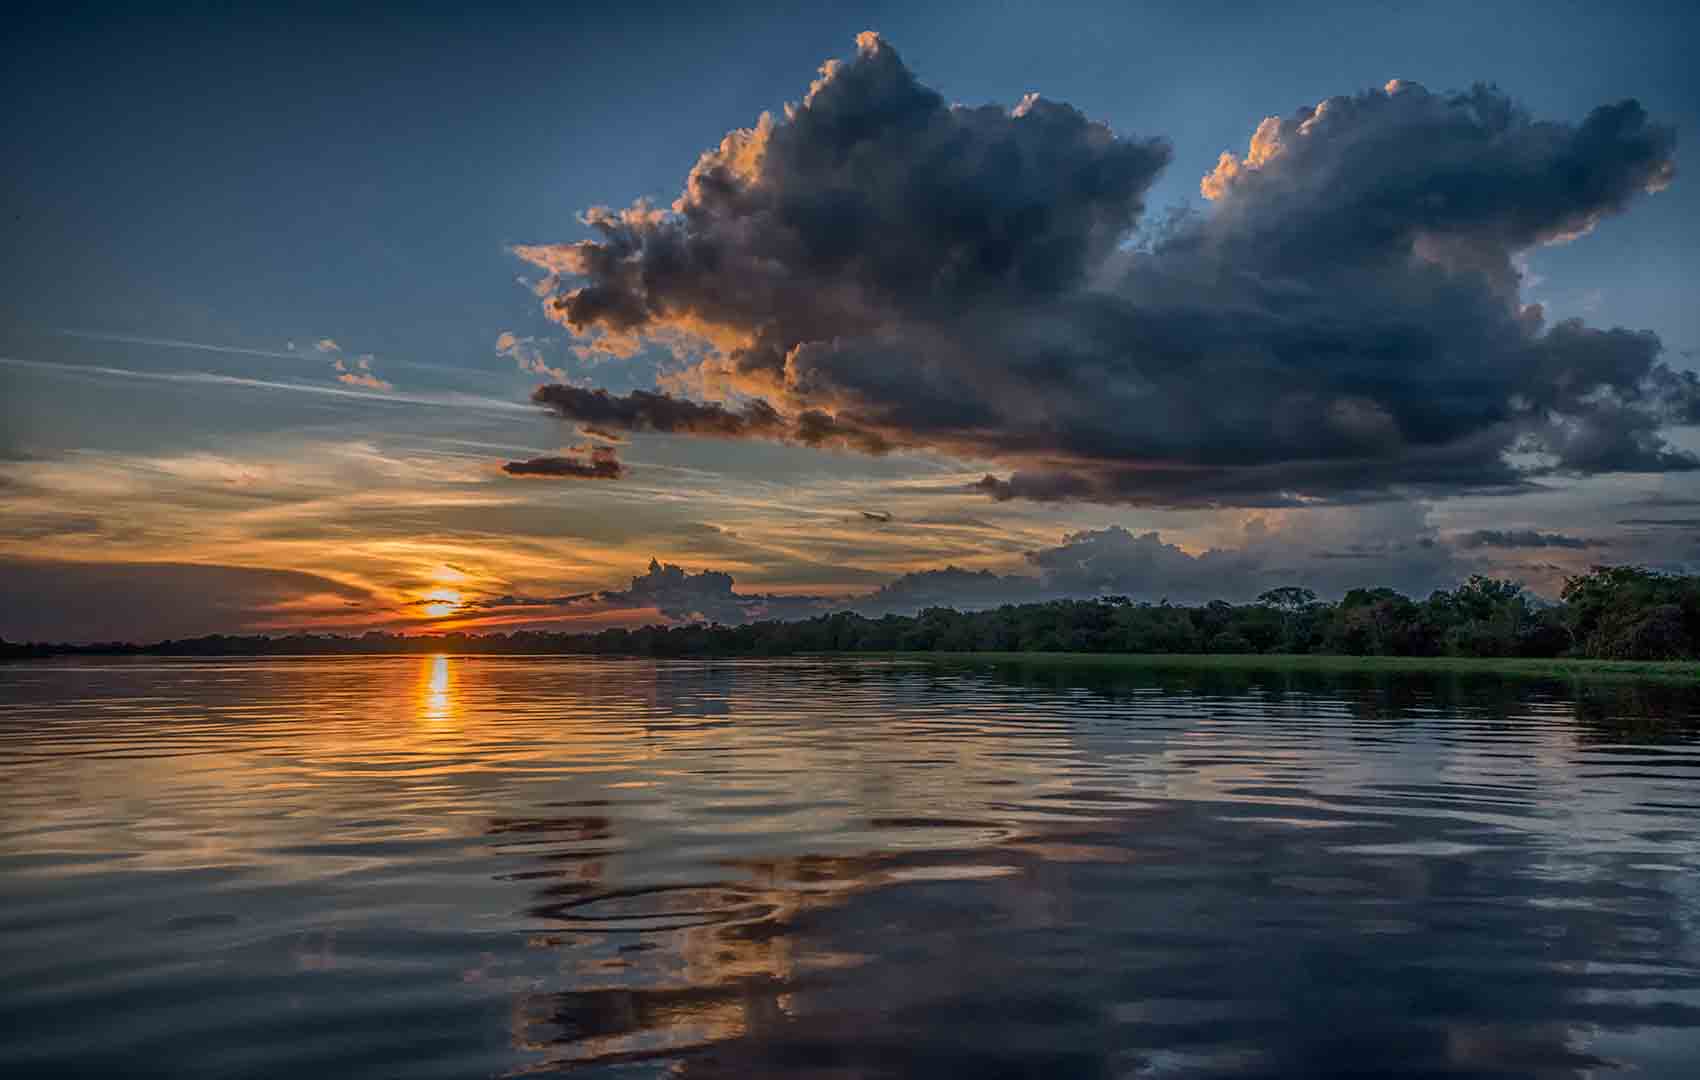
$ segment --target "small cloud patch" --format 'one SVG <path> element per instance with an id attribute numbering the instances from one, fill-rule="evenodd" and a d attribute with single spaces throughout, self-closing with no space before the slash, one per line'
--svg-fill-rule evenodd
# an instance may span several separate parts
<path id="1" fill-rule="evenodd" d="M 620 479 L 626 469 L 612 446 L 581 446 L 572 448 L 566 454 L 535 457 L 527 460 L 506 462 L 501 469 L 510 476 L 545 479 Z"/>

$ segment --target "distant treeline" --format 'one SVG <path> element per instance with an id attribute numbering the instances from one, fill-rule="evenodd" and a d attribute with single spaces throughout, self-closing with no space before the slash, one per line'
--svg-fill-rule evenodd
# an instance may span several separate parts
<path id="1" fill-rule="evenodd" d="M 803 620 L 756 622 L 734 626 L 693 624 L 570 634 L 523 630 L 509 633 L 408 635 L 371 632 L 362 635 L 212 636 L 151 644 L 60 645 L 0 643 L 0 656 L 41 656 L 58 654 L 259 655 L 433 653 L 637 655 L 642 656 L 766 656 L 813 652 L 954 651 L 1053 651 L 1115 653 L 1260 653 L 1675 660 L 1700 658 L 1700 577 L 1661 573 L 1637 567 L 1600 567 L 1567 581 L 1560 603 L 1549 605 L 1512 582 L 1479 576 L 1418 601 L 1387 588 L 1352 590 L 1337 602 L 1320 602 L 1308 588 L 1284 587 L 1265 592 L 1254 604 L 1235 605 L 1220 601 L 1198 606 L 1140 603 L 1118 596 L 1024 604 L 970 612 L 934 607 L 912 616 L 870 618 L 845 612 Z"/>

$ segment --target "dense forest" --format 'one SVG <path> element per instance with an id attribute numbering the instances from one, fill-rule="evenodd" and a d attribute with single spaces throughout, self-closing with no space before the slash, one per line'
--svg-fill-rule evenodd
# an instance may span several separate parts
<path id="1" fill-rule="evenodd" d="M 1107 653 L 1260 653 L 1673 660 L 1700 658 L 1700 577 L 1661 573 L 1637 567 L 1600 567 L 1567 581 L 1559 603 L 1542 602 L 1514 582 L 1478 576 L 1418 601 L 1386 588 L 1352 590 L 1337 602 L 1320 601 L 1308 588 L 1286 587 L 1269 590 L 1252 604 L 1211 603 L 1199 606 L 1139 603 L 1117 596 L 1023 604 L 970 612 L 934 607 L 912 616 L 890 615 L 872 619 L 846 611 L 805 620 L 754 622 L 736 626 L 693 624 L 570 634 L 523 630 L 510 633 L 401 635 L 373 631 L 362 635 L 212 636 L 150 644 L 65 645 L 0 643 L 0 657 L 70 654 L 237 655 L 368 654 L 423 652 L 626 655 L 650 656 L 767 655 L 839 651 L 1057 651 Z"/>

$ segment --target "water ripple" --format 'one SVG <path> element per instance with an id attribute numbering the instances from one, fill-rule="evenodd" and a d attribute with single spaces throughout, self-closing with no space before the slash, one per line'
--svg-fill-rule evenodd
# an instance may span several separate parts
<path id="1" fill-rule="evenodd" d="M 414 657 L 27 663 L 0 667 L 0 1009 L 9 1019 L 0 1075 L 487 1077 L 571 1071 L 613 1077 L 1133 1077 L 1416 1076 L 1586 1078 L 1626 1065 L 1643 1077 L 1689 1077 L 1700 1054 L 1700 699 L 1684 689 L 1467 680 L 954 667 L 874 659 L 654 663 L 595 659 Z"/>

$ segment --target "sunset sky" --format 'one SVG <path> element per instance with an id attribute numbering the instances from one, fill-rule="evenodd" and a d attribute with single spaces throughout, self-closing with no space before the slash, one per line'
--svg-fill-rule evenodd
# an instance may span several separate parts
<path id="1" fill-rule="evenodd" d="M 1691 5 L 1543 3 L 1309 6 L 1305 13 L 1238 4 L 889 5 L 810 12 L 704 5 L 371 8 L 357 14 L 47 8 L 17 20 L 2 48 L 5 243 L 0 257 L 0 637 L 78 641 L 296 629 L 596 628 L 667 620 L 759 618 L 1118 593 L 1151 600 L 1247 599 L 1274 585 L 1391 585 L 1418 597 L 1478 572 L 1518 578 L 1550 597 L 1569 573 L 1598 562 L 1700 571 L 1700 201 L 1690 160 L 1700 137 L 1700 10 Z"/>

